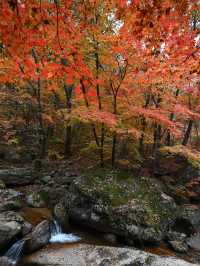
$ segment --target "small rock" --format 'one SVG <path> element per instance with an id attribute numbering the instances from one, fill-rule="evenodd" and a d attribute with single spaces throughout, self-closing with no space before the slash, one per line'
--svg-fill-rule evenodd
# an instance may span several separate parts
<path id="1" fill-rule="evenodd" d="M 52 178 L 51 180 L 51 176 L 42 176 L 44 177 L 40 177 L 42 178 L 40 179 L 43 184 L 47 184 L 51 182 Z"/>
<path id="2" fill-rule="evenodd" d="M 0 181 L 0 189 L 5 189 L 6 188 L 5 184 L 1 179 Z"/>
<path id="3" fill-rule="evenodd" d="M 166 233 L 168 234 L 166 235 L 168 240 L 172 241 L 177 240 L 182 241 L 186 240 L 187 236 L 186 234 L 174 231 L 170 231 Z"/>
<path id="4" fill-rule="evenodd" d="M 37 208 L 41 208 L 45 206 L 45 202 L 43 200 L 41 196 L 38 192 L 33 192 L 32 194 L 28 195 L 27 200 L 28 205 L 31 207 Z"/>
<path id="5" fill-rule="evenodd" d="M 161 231 L 157 230 L 155 230 L 155 229 L 151 227 L 152 228 L 145 228 L 142 233 L 143 237 L 143 241 L 151 242 L 155 242 L 156 243 L 160 242 L 163 236 Z"/>
<path id="6" fill-rule="evenodd" d="M 187 252 L 188 248 L 188 247 L 186 243 L 181 241 L 178 241 L 174 240 L 176 241 L 171 241 L 169 242 L 173 249 L 178 252 L 183 253 Z"/>

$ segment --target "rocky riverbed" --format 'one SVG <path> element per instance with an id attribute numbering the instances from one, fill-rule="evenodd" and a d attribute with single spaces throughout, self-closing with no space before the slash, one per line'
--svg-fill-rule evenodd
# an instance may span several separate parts
<path id="1" fill-rule="evenodd" d="M 0 167 L 0 251 L 2 256 L 8 248 L 19 239 L 25 239 L 24 253 L 32 253 L 47 245 L 50 238 L 50 224 L 54 217 L 62 226 L 64 230 L 69 231 L 69 224 L 78 224 L 81 230 L 95 230 L 101 233 L 111 246 L 124 246 L 136 247 L 143 250 L 154 250 L 164 244 L 175 256 L 181 257 L 191 262 L 200 263 L 200 192 L 198 188 L 200 171 L 200 157 L 189 154 L 185 148 L 175 147 L 161 149 L 154 175 L 144 175 L 146 169 L 141 169 L 140 173 L 135 174 L 130 172 L 116 171 L 89 171 L 81 175 L 64 164 L 60 164 L 59 168 L 48 167 L 40 162 L 28 167 Z M 77 246 L 67 252 L 78 252 L 82 250 L 84 254 L 97 248 L 95 242 L 93 246 Z M 55 252 L 64 252 L 61 246 Z M 139 254 L 136 250 L 130 249 L 129 252 L 135 252 Z M 53 250 L 48 250 L 49 254 L 53 254 Z M 112 251 L 117 253 L 118 247 Z M 159 255 L 166 254 L 162 251 Z M 42 253 L 34 253 L 34 256 Z"/>

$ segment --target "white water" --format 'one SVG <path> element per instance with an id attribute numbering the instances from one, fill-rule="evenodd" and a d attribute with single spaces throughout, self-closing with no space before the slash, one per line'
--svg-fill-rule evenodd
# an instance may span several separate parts
<path id="1" fill-rule="evenodd" d="M 51 237 L 49 241 L 51 243 L 71 243 L 80 241 L 81 238 L 75 235 L 70 233 L 71 234 L 62 233 L 62 230 L 60 226 L 57 222 L 57 221 L 54 220 L 52 228 Z"/>
<path id="2" fill-rule="evenodd" d="M 16 264 L 18 259 L 22 252 L 24 244 L 25 244 L 25 240 L 20 240 L 18 241 L 12 245 L 10 249 L 5 253 L 5 256 L 9 258 L 9 259 L 13 264 L 14 265 Z"/>

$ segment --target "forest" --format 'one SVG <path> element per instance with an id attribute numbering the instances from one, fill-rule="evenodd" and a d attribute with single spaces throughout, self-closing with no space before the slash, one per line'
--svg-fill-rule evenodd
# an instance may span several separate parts
<path id="1" fill-rule="evenodd" d="M 0 265 L 5 266 L 16 264 L 26 266 L 37 265 L 110 266 L 131 265 L 199 265 L 200 261 L 200 63 L 200 0 L 0 0 Z M 40 252 L 46 259 L 41 260 L 35 251 L 46 245 L 50 246 L 48 254 Z M 68 243 L 71 236 L 71 242 L 78 242 L 73 250 L 64 248 L 63 241 Z M 122 250 L 125 246 L 128 263 L 123 265 Z M 61 241 L 59 252 L 50 247 Z M 59 264 L 55 257 L 63 255 L 63 264 Z M 137 255 L 132 247 L 142 250 L 143 255 Z M 166 258 L 162 261 L 162 256 L 169 257 L 169 264 L 165 264 Z M 61 238 L 55 240 L 55 230 Z M 74 249 L 80 256 L 73 257 Z M 95 239 L 90 239 L 92 235 L 96 235 Z M 174 257 L 177 261 L 170 261 Z M 98 253 L 102 252 L 100 259 Z"/>

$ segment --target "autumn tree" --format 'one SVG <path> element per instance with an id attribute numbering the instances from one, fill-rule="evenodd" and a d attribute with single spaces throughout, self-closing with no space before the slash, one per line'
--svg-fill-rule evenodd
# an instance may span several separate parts
<path id="1" fill-rule="evenodd" d="M 156 157 L 158 148 L 164 144 L 170 145 L 177 142 L 187 146 L 194 125 L 198 124 L 199 114 L 199 4 L 197 0 L 190 1 L 162 0 L 135 0 L 131 1 L 115 0 L 80 0 L 42 1 L 34 0 L 10 1 L 2 0 L 0 4 L 0 14 L 1 70 L 0 74 L 1 92 L 5 97 L 13 98 L 7 87 L 12 85 L 20 91 L 15 99 L 19 102 L 27 103 L 27 94 L 29 99 L 27 107 L 34 106 L 31 119 L 27 119 L 28 109 L 19 115 L 24 124 L 31 121 L 31 126 L 37 128 L 40 151 L 40 156 L 46 156 L 48 147 L 53 134 L 59 135 L 63 140 L 63 152 L 66 158 L 72 155 L 74 138 L 73 129 L 75 124 L 81 123 L 87 126 L 92 133 L 93 141 L 88 134 L 88 142 L 95 143 L 95 148 L 100 158 L 101 167 L 105 162 L 105 145 L 109 144 L 112 166 L 116 167 L 117 151 L 121 136 L 130 136 L 141 153 L 145 155 L 145 144 L 150 143 L 152 154 Z M 4 115 L 4 121 L 10 119 Z"/>

